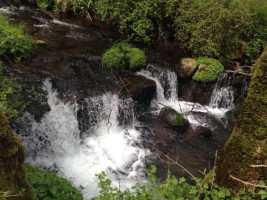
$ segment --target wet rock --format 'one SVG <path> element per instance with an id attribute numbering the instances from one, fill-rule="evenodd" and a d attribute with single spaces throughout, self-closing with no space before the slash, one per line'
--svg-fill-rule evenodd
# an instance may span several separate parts
<path id="1" fill-rule="evenodd" d="M 184 116 L 173 109 L 169 107 L 163 107 L 160 112 L 158 117 L 164 122 L 174 129 L 177 130 L 181 130 L 187 126 L 188 124 L 187 118 L 186 120 L 184 117 Z"/>
<path id="2" fill-rule="evenodd" d="M 155 95 L 156 93 L 156 83 L 152 80 L 148 79 L 143 76 L 137 75 L 129 71 L 119 71 L 118 70 L 117 75 L 119 79 L 122 83 L 122 87 L 121 89 L 126 86 L 128 95 L 135 101 L 139 104 L 146 106 L 149 106 L 151 101 Z"/>
<path id="3" fill-rule="evenodd" d="M 242 87 L 242 86 L 244 82 L 244 77 L 242 76 L 236 76 L 238 77 L 234 77 L 232 81 L 232 86 L 234 87 L 238 87 L 236 88 Z"/>
<path id="4" fill-rule="evenodd" d="M 229 123 L 234 124 L 236 121 L 237 116 L 238 116 L 242 109 L 245 99 L 243 96 L 239 96 L 237 100 L 235 101 L 235 105 L 234 109 L 230 110 L 226 112 L 226 118 Z"/>
<path id="5" fill-rule="evenodd" d="M 185 58 L 181 59 L 179 66 L 177 70 L 178 79 L 179 78 L 188 78 L 192 76 L 197 69 L 197 61 L 195 59 L 191 58 Z"/>
<path id="6" fill-rule="evenodd" d="M 205 138 L 211 138 L 212 137 L 212 133 L 210 129 L 206 127 L 202 126 L 200 126 L 196 128 L 195 131 L 197 134 Z"/>
<path id="7" fill-rule="evenodd" d="M 144 142 L 152 146 L 157 149 L 166 154 L 171 151 L 174 147 L 180 134 L 176 134 L 178 132 L 170 128 L 170 126 L 164 123 L 162 123 L 158 117 L 150 113 L 144 113 L 143 115 L 139 116 L 138 120 L 146 124 L 144 125 L 146 126 L 138 127 L 137 128 L 140 132 L 141 130 L 144 140 Z M 154 148 L 150 150 L 154 151 Z"/>
<path id="8" fill-rule="evenodd" d="M 186 101 L 199 103 L 203 105 L 207 105 L 209 104 L 212 93 L 215 86 L 215 84 L 213 83 L 205 84 L 199 83 L 195 81 L 186 79 L 182 80 L 179 80 L 179 85 L 178 83 L 179 90 L 178 88 L 179 95 L 178 93 L 179 98 L 184 100 Z"/>

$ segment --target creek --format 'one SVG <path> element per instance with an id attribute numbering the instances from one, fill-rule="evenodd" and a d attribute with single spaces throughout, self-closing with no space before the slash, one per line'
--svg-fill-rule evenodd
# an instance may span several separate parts
<path id="1" fill-rule="evenodd" d="M 233 128 L 232 124 L 228 123 L 224 113 L 234 108 L 235 95 L 231 82 L 232 77 L 222 73 L 216 84 L 204 85 L 194 83 L 190 80 L 179 80 L 174 70 L 173 60 L 179 61 L 179 57 L 169 59 L 158 52 L 151 49 L 144 49 L 148 57 L 148 67 L 130 75 L 155 82 L 156 88 L 149 103 L 145 105 L 128 95 L 118 93 L 123 86 L 112 72 L 101 68 L 101 56 L 105 50 L 109 48 L 117 38 L 107 34 L 105 29 L 100 29 L 95 25 L 85 25 L 85 21 L 75 19 L 71 17 L 56 18 L 50 14 L 31 7 L 17 7 L 10 5 L 1 5 L 0 12 L 13 21 L 25 23 L 27 31 L 39 40 L 43 40 L 46 44 L 37 48 L 31 60 L 26 63 L 12 64 L 4 63 L 4 71 L 8 74 L 12 73 L 25 89 L 35 86 L 37 96 L 27 110 L 26 114 L 18 120 L 12 123 L 12 128 L 22 140 L 27 152 L 27 162 L 42 169 L 56 172 L 60 176 L 69 179 L 75 187 L 83 186 L 84 200 L 96 196 L 98 192 L 96 174 L 105 171 L 108 178 L 112 180 L 114 185 L 122 189 L 132 186 L 137 182 L 147 183 L 146 170 L 150 164 L 156 164 L 158 168 L 157 176 L 160 181 L 166 177 L 166 165 L 161 162 L 160 155 L 148 146 L 156 148 L 176 159 L 196 176 L 200 175 L 199 170 L 211 169 L 213 165 L 215 152 L 223 146 Z M 171 129 L 156 117 L 163 106 L 168 106 L 185 115 L 191 125 L 181 134 Z M 188 93 L 197 90 L 192 84 L 198 87 L 208 87 L 209 91 L 203 94 L 208 101 L 203 103 L 201 94 L 193 101 Z M 176 166 L 171 166 L 171 173 L 178 176 L 186 176 L 184 172 Z M 203 128 L 210 131 L 211 135 L 201 135 Z"/>

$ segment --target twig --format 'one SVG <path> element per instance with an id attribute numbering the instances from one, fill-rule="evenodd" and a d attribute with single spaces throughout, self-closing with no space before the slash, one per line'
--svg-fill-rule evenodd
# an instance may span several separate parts
<path id="1" fill-rule="evenodd" d="M 250 167 L 257 168 L 261 168 L 262 167 L 263 168 L 267 167 L 267 165 L 250 165 Z"/>
<path id="2" fill-rule="evenodd" d="M 211 187 L 211 191 L 213 189 L 213 185 L 215 178 L 215 173 L 217 158 L 217 151 L 216 149 L 215 157 L 214 170 L 213 168 L 214 171 L 212 173 L 212 178 Z"/>
<path id="3" fill-rule="evenodd" d="M 195 181 L 201 189 L 202 191 L 203 189 L 201 185 L 194 175 L 184 167 L 176 161 L 171 158 L 170 157 L 166 155 L 162 152 L 154 147 L 148 144 L 145 143 L 143 144 L 153 149 L 158 152 L 169 160 L 171 161 L 181 168 L 191 176 Z"/>
<path id="4" fill-rule="evenodd" d="M 259 185 L 244 181 L 231 175 L 229 177 L 235 180 L 244 184 L 244 185 L 251 186 L 258 188 L 262 188 L 267 189 L 267 186 L 263 185 Z"/>
<path id="5" fill-rule="evenodd" d="M 128 86 L 132 84 L 133 83 L 129 83 L 125 85 L 117 92 L 117 95 L 121 94 L 122 90 L 126 88 Z"/>
<path id="6" fill-rule="evenodd" d="M 225 70 L 226 73 L 231 73 L 245 75 L 246 76 L 250 76 L 250 77 L 253 75 L 251 74 L 240 72 L 236 70 L 235 71 L 231 70 Z"/>

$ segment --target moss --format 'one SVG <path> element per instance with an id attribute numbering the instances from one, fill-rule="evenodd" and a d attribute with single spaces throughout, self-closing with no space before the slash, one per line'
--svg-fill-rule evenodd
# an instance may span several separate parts
<path id="1" fill-rule="evenodd" d="M 10 197 L 9 200 L 20 200 L 25 199 L 29 200 L 33 199 L 33 193 L 31 185 L 25 180 L 25 170 L 23 164 L 25 157 L 25 152 L 23 147 L 19 138 L 14 135 L 12 131 L 4 114 L 0 110 L 0 187 L 1 191 L 12 190 L 14 195 L 19 194 L 20 190 L 25 189 L 23 196 L 18 196 Z"/>
<path id="2" fill-rule="evenodd" d="M 133 48 L 131 45 L 126 42 L 119 42 L 121 43 L 116 43 L 109 49 L 105 52 L 102 58 L 102 65 L 104 68 L 123 69 L 137 69 L 145 66 L 147 62 L 144 52 L 137 48 Z"/>
<path id="3" fill-rule="evenodd" d="M 187 121 L 182 114 L 177 114 L 176 119 L 174 123 L 176 126 L 183 127 L 187 125 Z"/>
<path id="4" fill-rule="evenodd" d="M 203 69 L 199 67 L 198 71 L 196 71 L 196 72 L 192 78 L 193 78 L 193 80 L 205 83 L 210 82 L 214 82 L 218 77 L 224 70 L 224 68 L 223 66 L 218 60 L 210 58 L 204 57 L 200 57 L 197 61 L 198 65 L 202 64 L 206 64 L 207 66 L 207 67 Z"/>
<path id="5" fill-rule="evenodd" d="M 259 168 L 253 168 L 249 166 L 252 164 L 267 164 L 267 147 L 266 143 L 267 133 L 267 67 L 267 46 L 255 65 L 255 69 L 248 92 L 248 95 L 243 106 L 242 110 L 237 119 L 235 127 L 232 134 L 219 155 L 216 168 L 217 182 L 222 186 L 237 190 L 245 186 L 241 183 L 233 180 L 229 177 L 230 175 L 249 182 L 256 183 L 257 181 L 266 179 L 267 175 L 267 170 L 263 170 Z"/>
<path id="6" fill-rule="evenodd" d="M 144 52 L 137 48 L 131 48 L 129 51 L 128 55 L 127 55 L 129 59 L 129 65 L 130 69 L 134 69 L 144 67 L 146 65 L 147 61 L 146 57 L 144 53 Z"/>

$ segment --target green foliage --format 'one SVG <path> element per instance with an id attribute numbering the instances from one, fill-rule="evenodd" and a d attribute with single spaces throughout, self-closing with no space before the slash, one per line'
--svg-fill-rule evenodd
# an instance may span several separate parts
<path id="1" fill-rule="evenodd" d="M 137 41 L 141 41 L 147 43 L 151 42 L 157 38 L 158 34 L 159 25 L 162 19 L 162 12 L 163 0 L 133 0 L 121 1 L 104 0 L 100 1 L 96 1 L 95 6 L 95 10 L 96 14 L 102 21 L 106 21 L 114 24 L 118 24 L 120 32 L 128 36 L 128 38 Z"/>
<path id="2" fill-rule="evenodd" d="M 46 9 L 44 10 L 48 9 L 49 5 L 50 7 L 50 3 L 49 0 L 37 0 L 36 2 L 38 7 L 42 9 Z"/>
<path id="3" fill-rule="evenodd" d="M 246 63 L 252 64 L 262 51 L 266 43 L 266 41 L 256 38 L 258 39 L 254 39 L 249 42 L 248 43 L 246 47 L 245 55 L 246 57 Z"/>
<path id="4" fill-rule="evenodd" d="M 199 185 L 192 185 L 187 183 L 185 178 L 178 179 L 173 176 L 169 176 L 165 181 L 160 184 L 156 184 L 156 180 L 155 175 L 156 167 L 152 166 L 148 173 L 149 181 L 146 185 L 142 185 L 138 182 L 133 188 L 122 191 L 118 188 L 111 186 L 111 181 L 106 178 L 106 174 L 103 172 L 98 175 L 99 181 L 98 187 L 101 189 L 100 194 L 98 197 L 93 198 L 93 200 L 133 200 L 198 200 L 249 200 L 255 199 L 256 196 L 263 200 L 266 197 L 267 193 L 265 190 L 259 190 L 256 195 L 251 189 L 246 194 L 244 191 L 240 191 L 238 197 L 231 196 L 231 193 L 226 189 L 219 186 L 215 184 L 210 185 L 203 180 L 198 178 Z"/>
<path id="5" fill-rule="evenodd" d="M 79 12 L 84 13 L 87 11 L 85 10 L 89 10 L 91 6 L 91 5 L 93 2 L 93 0 L 74 0 L 73 2 L 73 6 L 75 10 Z"/>
<path id="6" fill-rule="evenodd" d="M 8 21 L 5 17 L 1 16 L 0 17 L 0 56 L 4 55 L 5 54 L 9 54 L 13 55 L 16 59 L 20 60 L 22 58 L 27 58 L 29 57 L 32 50 L 32 37 L 26 34 L 25 35 L 24 27 L 22 24 L 14 25 L 9 22 Z"/>
<path id="7" fill-rule="evenodd" d="M 202 64 L 206 64 L 207 66 L 206 68 L 202 69 L 199 68 L 196 72 L 192 78 L 194 79 L 192 80 L 203 82 L 203 83 L 212 82 L 216 80 L 220 74 L 224 71 L 224 67 L 223 66 L 218 60 L 210 58 L 204 57 L 199 57 L 197 61 L 198 65 Z"/>
<path id="8" fill-rule="evenodd" d="M 176 126 L 184 127 L 187 123 L 187 121 L 183 115 L 182 114 L 178 114 L 176 117 L 176 119 L 174 123 Z"/>
<path id="9" fill-rule="evenodd" d="M 121 43 L 116 43 L 109 49 L 104 53 L 102 60 L 102 65 L 104 68 L 125 69 L 133 69 L 140 68 L 145 66 L 147 62 L 145 54 L 141 50 L 137 48 L 133 48 L 129 43 L 125 42 L 119 42 Z"/>
<path id="10" fill-rule="evenodd" d="M 28 103 L 23 101 L 22 92 L 23 94 L 22 88 L 16 81 L 16 79 L 12 77 L 7 77 L 2 75 L 2 70 L 1 61 L 0 63 L 0 110 L 2 110 L 6 116 L 8 120 L 18 117 L 19 115 L 23 113 L 24 109 L 27 107 Z"/>
<path id="11" fill-rule="evenodd" d="M 72 186 L 71 185 L 69 181 L 63 178 L 58 177 L 54 174 L 50 172 L 48 172 L 42 171 L 34 167 L 27 164 L 25 164 L 26 172 L 26 179 L 30 182 L 34 189 L 34 199 L 39 200 L 65 200 L 69 199 L 74 200 L 83 200 L 81 192 Z"/>
<path id="12" fill-rule="evenodd" d="M 173 26 L 175 30 L 175 38 L 180 41 L 182 41 L 184 46 L 193 52 L 197 56 L 204 56 L 222 58 L 229 58 L 232 52 L 240 46 L 241 39 L 252 34 L 251 23 L 256 20 L 250 14 L 249 10 L 243 5 L 241 0 L 222 0 L 218 2 L 218 0 L 197 0 L 193 1 L 189 0 L 185 0 L 178 3 L 178 12 L 174 13 L 174 11 L 170 9 L 171 15 L 174 15 L 173 19 L 174 21 Z"/>

